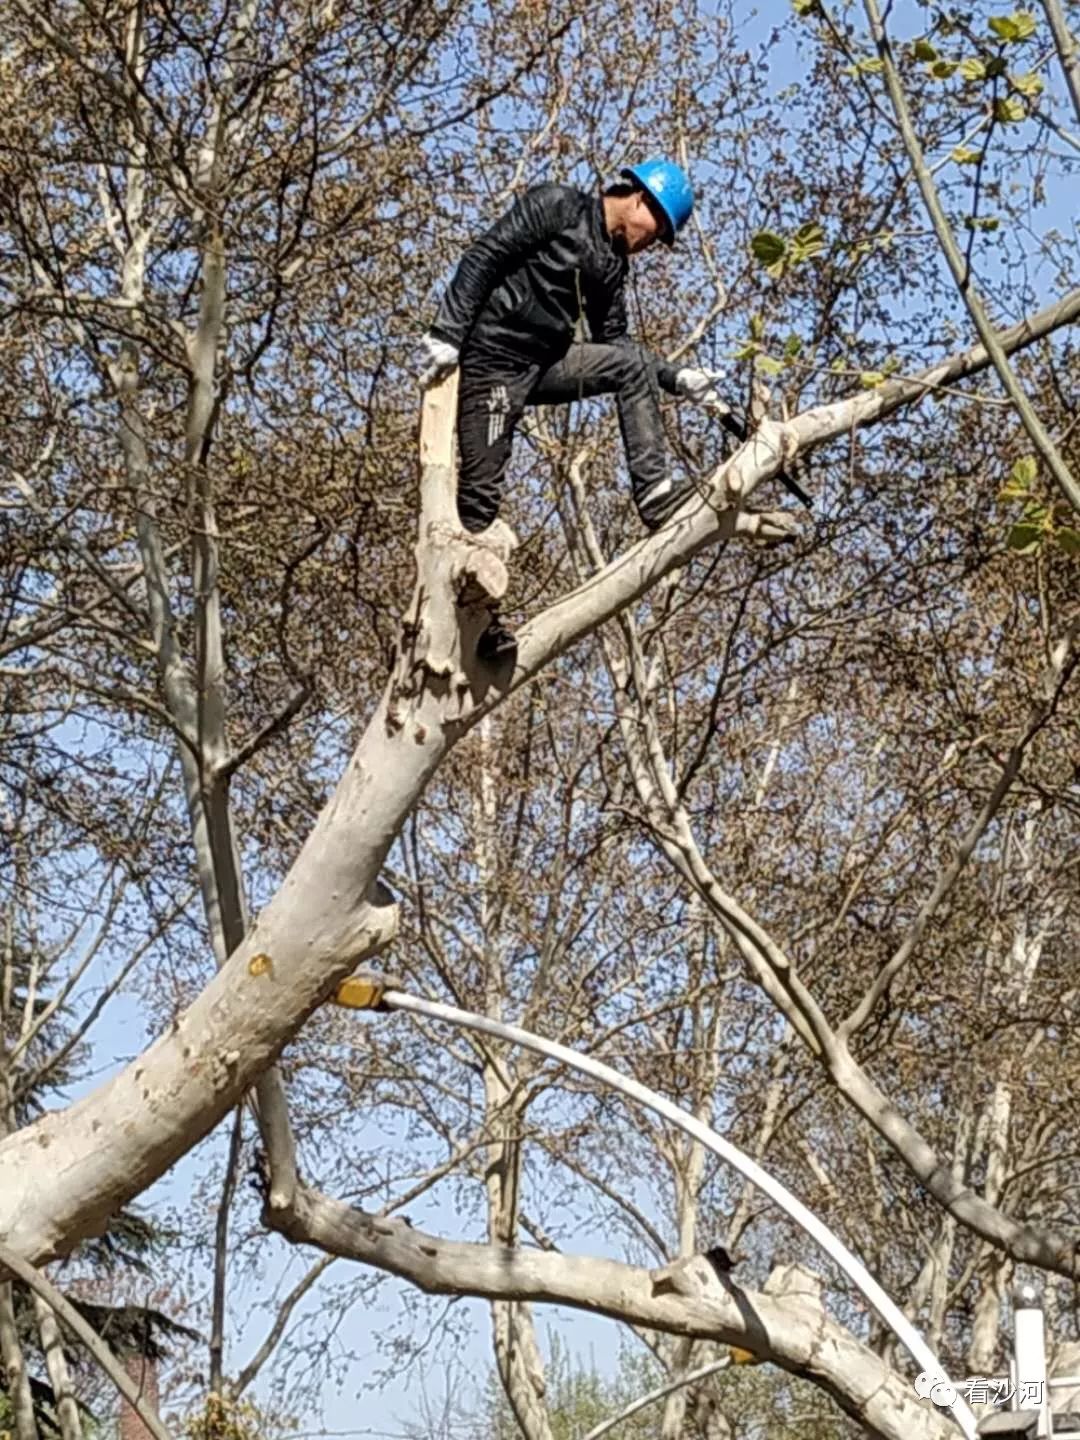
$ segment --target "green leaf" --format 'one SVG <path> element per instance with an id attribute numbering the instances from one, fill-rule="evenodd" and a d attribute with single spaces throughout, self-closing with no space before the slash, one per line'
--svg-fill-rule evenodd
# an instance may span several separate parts
<path id="1" fill-rule="evenodd" d="M 1026 40 L 1036 33 L 1037 23 L 1035 16 L 1030 12 L 1018 10 L 1013 12 L 1011 18 L 1019 40 Z"/>
<path id="2" fill-rule="evenodd" d="M 1009 479 L 1018 485 L 1022 486 L 1025 491 L 1029 489 L 1038 474 L 1038 461 L 1034 455 L 1026 455 L 1017 459 L 1010 470 Z"/>
<path id="3" fill-rule="evenodd" d="M 1007 16 L 991 17 L 988 22 L 991 31 L 1002 43 L 1014 43 L 1021 42 L 1031 37 L 1036 32 L 1037 24 L 1035 17 L 1031 12 L 1018 10 Z"/>
<path id="4" fill-rule="evenodd" d="M 760 346 L 751 341 L 743 344 L 734 354 L 734 359 L 739 360 L 745 360 L 753 358 L 759 353 Z"/>
<path id="5" fill-rule="evenodd" d="M 750 316 L 749 328 L 752 339 L 759 340 L 762 338 L 764 331 L 764 320 L 760 313 L 755 313 Z"/>
<path id="6" fill-rule="evenodd" d="M 800 226 L 794 233 L 793 239 L 798 244 L 804 247 L 812 243 L 823 244 L 824 235 L 821 225 L 816 222 L 807 222 Z"/>
<path id="7" fill-rule="evenodd" d="M 1055 539 L 1061 548 L 1068 554 L 1075 557 L 1080 556 L 1080 531 L 1070 527 L 1060 527 L 1055 533 Z"/>
<path id="8" fill-rule="evenodd" d="M 932 61 L 938 58 L 938 54 L 935 48 L 930 42 L 925 39 L 919 39 L 914 42 L 913 49 L 914 56 L 917 60 L 926 61 Z"/>
<path id="9" fill-rule="evenodd" d="M 1019 75 L 1009 75 L 1009 81 L 1014 89 L 1025 96 L 1032 97 L 1038 96 L 1043 91 L 1044 83 L 1040 75 L 1032 72 Z"/>
<path id="10" fill-rule="evenodd" d="M 766 266 L 766 274 L 772 278 L 778 280 L 783 276 L 787 262 L 783 258 L 773 264 Z"/>
<path id="11" fill-rule="evenodd" d="M 791 257 L 794 262 L 798 263 L 811 258 L 825 249 L 825 237 L 821 226 L 815 222 L 809 222 L 800 226 L 791 237 Z"/>
<path id="12" fill-rule="evenodd" d="M 954 148 L 951 154 L 951 158 L 959 164 L 976 164 L 980 162 L 981 156 L 980 152 L 968 147 L 959 146 Z"/>
<path id="13" fill-rule="evenodd" d="M 996 100 L 993 106 L 993 114 L 995 119 L 1003 123 L 1016 123 L 1023 120 L 1026 114 L 1022 101 L 1014 97 L 1009 97 Z"/>
<path id="14" fill-rule="evenodd" d="M 762 231 L 755 234 L 751 239 L 750 246 L 753 256 L 761 263 L 768 266 L 773 266 L 785 258 L 787 248 L 786 243 L 782 237 L 770 231 Z"/>
<path id="15" fill-rule="evenodd" d="M 985 69 L 987 78 L 997 78 L 1005 74 L 1007 67 L 1007 62 L 1003 56 L 994 56 L 986 62 Z"/>
<path id="16" fill-rule="evenodd" d="M 958 62 L 944 59 L 939 59 L 927 66 L 929 75 L 937 79 L 947 79 L 958 69 Z"/>
<path id="17" fill-rule="evenodd" d="M 792 8 L 795 14 L 804 18 L 814 13 L 818 8 L 819 0 L 792 0 Z"/>
<path id="18" fill-rule="evenodd" d="M 1034 456 L 1028 455 L 1020 458 L 1014 463 L 1004 484 L 999 493 L 999 498 L 1004 501 L 1019 500 L 1029 500 L 1031 487 L 1037 475 L 1037 461 Z M 1038 516 L 1028 513 L 1028 518 L 1041 518 L 1045 512 L 1040 512 Z"/>
<path id="19" fill-rule="evenodd" d="M 1000 226 L 1000 221 L 998 217 L 988 216 L 986 217 L 965 217 L 964 226 L 969 230 L 988 232 L 997 230 Z"/>
<path id="20" fill-rule="evenodd" d="M 876 57 L 871 58 L 860 58 L 857 62 L 858 70 L 863 73 L 881 73 L 884 69 L 884 61 Z"/>
<path id="21" fill-rule="evenodd" d="M 864 388 L 870 389 L 877 388 L 885 382 L 886 377 L 884 373 L 880 371 L 862 371 L 859 376 L 860 385 Z"/>
<path id="22" fill-rule="evenodd" d="M 959 65 L 959 72 L 966 81 L 975 82 L 985 79 L 987 71 L 985 63 L 977 57 L 970 57 L 961 61 Z"/>
<path id="23" fill-rule="evenodd" d="M 1008 533 L 1006 542 L 1009 549 L 1021 554 L 1031 553 L 1040 547 L 1044 533 L 1043 527 L 1025 522 L 1019 522 L 1012 526 Z"/>
<path id="24" fill-rule="evenodd" d="M 791 360 L 795 358 L 802 352 L 802 341 L 801 337 L 793 333 L 788 336 L 785 342 L 783 350 L 784 355 Z"/>
<path id="25" fill-rule="evenodd" d="M 776 375 L 780 373 L 785 369 L 785 365 L 783 361 L 767 355 L 761 355 L 756 362 L 756 366 L 758 370 L 767 375 Z"/>

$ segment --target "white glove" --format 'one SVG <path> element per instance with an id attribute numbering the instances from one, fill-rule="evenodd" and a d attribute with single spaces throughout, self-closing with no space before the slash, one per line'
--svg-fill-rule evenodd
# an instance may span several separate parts
<path id="1" fill-rule="evenodd" d="M 457 346 L 426 333 L 421 340 L 422 352 L 420 359 L 423 366 L 419 379 L 420 389 L 426 389 L 441 380 L 457 367 L 459 360 L 459 351 Z"/>
<path id="2" fill-rule="evenodd" d="M 722 379 L 722 372 L 714 372 L 693 368 L 683 368 L 676 373 L 675 382 L 678 393 L 703 407 L 724 413 L 730 413 L 730 408 L 721 396 L 717 387 L 717 382 Z"/>

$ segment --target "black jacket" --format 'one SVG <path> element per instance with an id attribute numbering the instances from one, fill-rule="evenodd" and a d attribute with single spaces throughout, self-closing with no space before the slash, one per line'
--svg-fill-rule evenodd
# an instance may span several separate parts
<path id="1" fill-rule="evenodd" d="M 553 363 L 569 349 L 579 317 L 585 321 L 590 339 L 603 344 L 625 340 L 627 329 L 624 289 L 628 261 L 615 250 L 605 227 L 602 201 L 565 184 L 544 183 L 526 192 L 509 211 L 466 251 L 443 298 L 431 334 L 460 348 L 463 363 L 511 364 Z"/>

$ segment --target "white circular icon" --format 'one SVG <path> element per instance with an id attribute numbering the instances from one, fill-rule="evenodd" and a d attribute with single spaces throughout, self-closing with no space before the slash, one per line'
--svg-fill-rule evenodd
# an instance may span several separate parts
<path id="1" fill-rule="evenodd" d="M 945 1408 L 951 1407 L 957 1399 L 957 1391 L 954 1385 L 937 1372 L 924 1371 L 917 1376 L 914 1383 L 915 1392 L 921 1398 L 929 1398 L 935 1405 Z"/>

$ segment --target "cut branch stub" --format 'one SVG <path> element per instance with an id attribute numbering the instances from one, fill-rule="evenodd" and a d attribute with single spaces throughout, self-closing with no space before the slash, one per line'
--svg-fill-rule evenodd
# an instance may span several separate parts
<path id="1" fill-rule="evenodd" d="M 400 651 L 387 720 L 392 729 L 406 725 L 408 712 L 427 693 L 441 700 L 444 721 L 461 720 L 471 704 L 486 692 L 491 677 L 489 668 L 476 658 L 476 642 L 490 621 L 509 584 L 508 561 L 518 542 L 514 533 L 501 519 L 477 534 L 466 531 L 458 519 L 456 496 L 455 427 L 459 376 L 456 372 L 424 393 L 421 422 L 420 528 L 416 547 L 417 579 L 413 597 L 402 625 Z"/>

